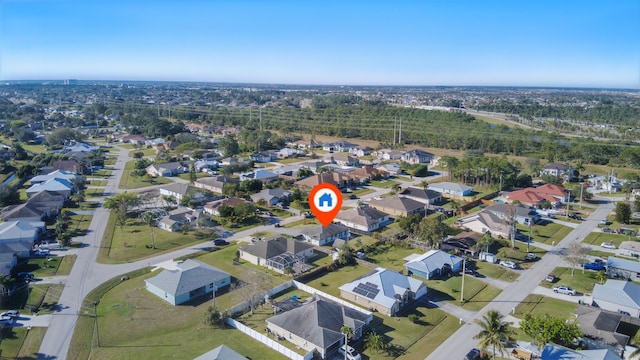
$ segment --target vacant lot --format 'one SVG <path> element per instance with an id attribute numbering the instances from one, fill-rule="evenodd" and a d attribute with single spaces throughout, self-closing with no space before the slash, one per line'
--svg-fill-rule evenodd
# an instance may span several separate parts
<path id="1" fill-rule="evenodd" d="M 500 290 L 481 281 L 470 276 L 465 276 L 464 293 L 464 298 L 465 302 L 461 303 L 461 296 L 462 276 L 452 276 L 446 279 L 430 280 L 426 281 L 429 291 L 429 296 L 437 299 L 441 301 L 446 301 L 458 306 L 461 306 L 468 310 L 477 311 L 484 307 L 500 293 Z"/>
<path id="2" fill-rule="evenodd" d="M 570 302 L 535 294 L 530 294 L 518 305 L 516 307 L 513 316 L 521 318 L 526 314 L 529 313 L 533 315 L 541 315 L 548 314 L 552 316 L 559 317 L 569 320 L 576 319 L 574 314 L 577 308 L 577 302 Z"/>

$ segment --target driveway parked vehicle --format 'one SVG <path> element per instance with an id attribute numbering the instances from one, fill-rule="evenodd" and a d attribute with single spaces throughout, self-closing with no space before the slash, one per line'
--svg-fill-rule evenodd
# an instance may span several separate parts
<path id="1" fill-rule="evenodd" d="M 361 356 L 355 349 L 348 345 L 342 345 L 339 349 L 340 354 L 344 355 L 345 353 L 345 346 L 346 348 L 346 359 L 349 360 L 361 360 Z"/>
<path id="2" fill-rule="evenodd" d="M 20 314 L 18 310 L 10 310 L 5 312 L 4 312 L 0 314 L 0 317 L 6 317 L 17 318 L 21 315 Z"/>
<path id="3" fill-rule="evenodd" d="M 567 286 L 563 286 L 555 286 L 553 287 L 553 291 L 556 293 L 574 296 L 576 295 L 576 291 Z"/>
<path id="4" fill-rule="evenodd" d="M 598 271 L 607 269 L 605 263 L 601 262 L 593 262 L 591 263 L 583 263 L 579 265 L 584 268 L 584 269 Z"/>
<path id="5" fill-rule="evenodd" d="M 473 348 L 467 353 L 464 359 L 465 360 L 475 360 L 480 359 L 480 353 L 479 349 L 475 348 Z"/>
<path id="6" fill-rule="evenodd" d="M 602 242 L 601 245 L 602 248 L 611 249 L 616 249 L 616 247 L 613 243 L 609 242 Z"/>
<path id="7" fill-rule="evenodd" d="M 517 267 L 515 263 L 511 261 L 503 261 L 505 260 L 499 262 L 501 263 L 498 263 L 502 266 L 513 269 L 517 269 L 515 268 Z"/>
<path id="8" fill-rule="evenodd" d="M 555 282 L 556 279 L 555 276 L 556 275 L 550 274 L 548 275 L 547 275 L 545 279 L 546 281 L 551 283 Z"/>
<path id="9" fill-rule="evenodd" d="M 525 259 L 529 261 L 533 261 L 537 259 L 537 255 L 533 253 L 528 253 L 525 255 Z"/>

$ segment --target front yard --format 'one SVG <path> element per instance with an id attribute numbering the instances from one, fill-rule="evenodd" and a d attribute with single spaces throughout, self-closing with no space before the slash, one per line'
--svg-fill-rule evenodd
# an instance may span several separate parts
<path id="1" fill-rule="evenodd" d="M 543 280 L 539 285 L 546 288 L 551 288 L 557 285 L 566 285 L 574 289 L 581 294 L 590 294 L 593 290 L 595 285 L 598 281 L 596 276 L 598 272 L 591 270 L 585 270 L 579 267 L 574 270 L 574 276 L 571 276 L 572 269 L 568 267 L 556 267 L 551 273 L 556 277 L 556 281 L 552 283 Z"/>
<path id="2" fill-rule="evenodd" d="M 457 306 L 461 306 L 467 310 L 478 311 L 483 308 L 502 291 L 481 281 L 471 276 L 465 276 L 464 291 L 464 303 L 461 303 L 461 294 L 462 276 L 458 275 L 454 275 L 445 279 L 429 280 L 425 281 L 429 289 L 428 295 L 440 301 L 447 301 Z"/>
<path id="3" fill-rule="evenodd" d="M 540 315 L 547 314 L 556 317 L 560 317 L 569 320 L 576 319 L 574 314 L 577 308 L 577 302 L 573 302 L 565 301 L 536 294 L 529 294 L 522 302 L 516 306 L 515 311 L 512 315 L 518 318 L 523 318 L 525 314 Z"/>

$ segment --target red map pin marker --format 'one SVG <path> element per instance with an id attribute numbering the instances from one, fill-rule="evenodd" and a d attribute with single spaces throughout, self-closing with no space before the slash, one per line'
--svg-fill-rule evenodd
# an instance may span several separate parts
<path id="1" fill-rule="evenodd" d="M 324 227 L 328 226 L 338 214 L 341 208 L 343 200 L 342 195 L 338 188 L 334 185 L 325 183 L 326 184 L 320 184 L 314 187 L 311 191 L 308 198 L 308 202 L 311 210 L 316 217 Z"/>

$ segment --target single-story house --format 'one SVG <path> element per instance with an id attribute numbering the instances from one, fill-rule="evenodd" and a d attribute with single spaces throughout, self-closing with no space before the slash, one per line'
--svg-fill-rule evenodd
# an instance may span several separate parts
<path id="1" fill-rule="evenodd" d="M 21 204 L 15 205 L 11 205 L 4 208 L 0 211 L 0 216 L 3 221 L 13 221 L 17 220 L 34 221 L 38 221 L 42 219 L 51 215 L 49 207 L 38 207 L 31 204 L 28 202 Z"/>
<path id="2" fill-rule="evenodd" d="M 352 150 L 351 149 L 359 147 L 359 145 L 357 144 L 351 143 L 347 141 L 339 141 L 335 142 L 329 143 L 322 145 L 322 149 L 326 151 L 343 152 L 349 152 Z"/>
<path id="3" fill-rule="evenodd" d="M 438 204 L 442 202 L 442 198 L 441 193 L 428 189 L 419 188 L 413 187 L 408 187 L 398 195 L 402 197 L 408 198 L 422 203 L 426 205 L 433 205 Z"/>
<path id="4" fill-rule="evenodd" d="M 375 152 L 374 153 L 375 157 L 376 155 L 379 160 L 400 160 L 402 157 L 402 152 L 400 151 L 388 149 L 382 149 Z"/>
<path id="5" fill-rule="evenodd" d="M 514 216 L 515 220 L 518 224 L 524 225 L 535 224 L 540 218 L 536 211 L 527 207 L 521 205 L 509 204 L 496 204 L 489 206 L 482 210 L 484 212 L 489 212 L 495 215 L 502 220 L 511 216 Z"/>
<path id="6" fill-rule="evenodd" d="M 195 199 L 200 199 L 204 197 L 203 191 L 195 187 L 185 183 L 173 183 L 160 187 L 160 196 L 169 196 L 174 197 L 179 204 L 185 195 L 189 194 Z"/>
<path id="7" fill-rule="evenodd" d="M 274 161 L 277 159 L 278 155 L 276 151 L 268 150 L 267 151 L 263 151 L 252 154 L 249 156 L 250 160 L 254 161 L 255 162 L 263 162 L 261 163 Z"/>
<path id="8" fill-rule="evenodd" d="M 240 175 L 240 179 L 243 181 L 248 180 L 259 180 L 264 183 L 267 184 L 274 181 L 278 180 L 278 175 L 270 171 L 261 169 L 256 171 L 243 174 Z"/>
<path id="9" fill-rule="evenodd" d="M 45 231 L 45 223 L 41 221 L 32 221 L 18 220 L 16 221 L 8 221 L 0 223 L 0 243 L 25 243 L 31 248 L 34 241 Z"/>
<path id="10" fill-rule="evenodd" d="M 405 265 L 408 275 L 415 275 L 429 280 L 446 274 L 451 272 L 454 273 L 460 272 L 463 264 L 463 258 L 455 255 L 451 255 L 441 250 L 431 250 L 426 253 L 421 255 L 411 255 L 404 259 L 408 262 Z"/>
<path id="11" fill-rule="evenodd" d="M 240 157 L 226 157 L 228 158 L 224 158 L 220 161 L 221 165 L 225 166 L 234 165 L 240 165 L 245 164 L 249 162 L 247 159 Z"/>
<path id="12" fill-rule="evenodd" d="M 18 257 L 28 257 L 30 252 L 30 248 L 23 244 L 17 243 L 12 244 L 0 244 L 0 275 L 10 276 L 12 268 L 17 265 L 18 261 Z M 16 244 L 22 248 L 20 249 L 15 249 Z"/>
<path id="13" fill-rule="evenodd" d="M 607 349 L 583 350 L 574 350 L 552 343 L 547 343 L 541 354 L 540 358 L 544 360 L 621 360 L 623 359 L 611 350 Z"/>
<path id="14" fill-rule="evenodd" d="M 186 207 L 182 207 L 171 211 L 166 215 L 157 220 L 157 227 L 164 230 L 171 232 L 176 232 L 182 230 L 183 224 L 190 223 L 194 223 L 199 219 L 202 214 L 200 211 L 194 210 Z"/>
<path id="15" fill-rule="evenodd" d="M 556 177 L 560 177 L 564 178 L 569 181 L 573 180 L 574 174 L 574 169 L 570 165 L 556 162 L 552 162 L 554 163 L 549 163 L 544 166 L 540 173 L 541 176 L 546 175 L 550 175 Z"/>
<path id="16" fill-rule="evenodd" d="M 255 203 L 257 203 L 261 200 L 264 200 L 269 206 L 273 206 L 279 203 L 288 203 L 291 199 L 294 192 L 280 188 L 276 188 L 274 189 L 265 189 L 257 193 L 250 195 L 251 200 Z"/>
<path id="17" fill-rule="evenodd" d="M 194 166 L 195 170 L 198 172 L 203 172 L 207 169 L 214 169 L 218 168 L 218 161 L 213 159 L 209 160 L 210 159 L 203 159 L 201 160 L 195 161 Z"/>
<path id="18" fill-rule="evenodd" d="M 360 147 L 353 148 L 349 151 L 352 155 L 360 157 L 369 155 L 374 149 L 370 147 L 366 146 L 358 146 Z"/>
<path id="19" fill-rule="evenodd" d="M 593 301 L 592 305 L 610 311 L 637 318 L 640 317 L 640 285 L 626 280 L 615 280 L 609 279 L 603 284 L 595 284 L 592 295 Z"/>
<path id="20" fill-rule="evenodd" d="M 34 194 L 29 197 L 28 203 L 39 208 L 44 208 L 49 209 L 49 214 L 57 214 L 64 205 L 66 199 L 64 195 L 59 193 L 55 191 L 49 191 L 45 190 Z"/>
<path id="21" fill-rule="evenodd" d="M 358 206 L 358 207 L 342 211 L 339 212 L 334 221 L 339 223 L 351 229 L 364 232 L 371 232 L 379 229 L 390 223 L 389 215 L 379 210 L 366 206 Z"/>
<path id="22" fill-rule="evenodd" d="M 434 158 L 434 154 L 419 149 L 415 149 L 410 151 L 402 153 L 401 160 L 410 164 L 429 164 Z"/>
<path id="23" fill-rule="evenodd" d="M 294 185 L 311 189 L 320 184 L 328 183 L 333 185 L 340 189 L 347 187 L 353 184 L 353 180 L 350 176 L 336 172 L 328 172 L 324 173 L 320 173 L 298 181 Z"/>
<path id="24" fill-rule="evenodd" d="M 376 166 L 375 168 L 379 170 L 384 172 L 389 175 L 400 175 L 404 172 L 403 171 L 400 165 L 396 163 L 388 163 L 384 164 L 381 164 Z"/>
<path id="25" fill-rule="evenodd" d="M 477 254 L 479 250 L 476 245 L 482 236 L 483 235 L 475 232 L 463 232 L 456 235 L 450 237 L 444 240 L 440 244 L 440 249 L 443 251 L 448 251 L 453 250 L 458 253 L 467 254 L 473 256 Z"/>
<path id="26" fill-rule="evenodd" d="M 155 164 L 149 165 L 146 169 L 147 173 L 153 176 L 165 177 L 169 177 L 184 173 L 188 171 L 188 169 L 184 167 L 181 163 L 177 162 L 171 162 L 169 163 L 159 164 Z"/>
<path id="27" fill-rule="evenodd" d="M 73 184 L 69 181 L 65 179 L 53 178 L 41 183 L 33 185 L 26 190 L 27 196 L 31 196 L 42 191 L 56 192 L 68 199 L 72 192 L 74 188 Z"/>
<path id="28" fill-rule="evenodd" d="M 277 272 L 284 273 L 284 269 L 288 267 L 293 269 L 297 272 L 302 272 L 307 270 L 311 267 L 306 266 L 306 260 L 315 256 L 312 245 L 292 238 L 282 237 L 276 237 L 271 239 L 259 240 L 254 243 L 240 247 L 239 252 L 241 258 L 250 262 L 255 265 L 264 266 Z"/>
<path id="29" fill-rule="evenodd" d="M 178 305 L 200 297 L 204 295 L 211 294 L 224 287 L 230 285 L 231 277 L 228 273 L 197 260 L 188 259 L 183 262 L 176 264 L 176 268 L 171 270 L 164 270 L 156 276 L 145 280 L 146 289 L 150 292 L 173 305 Z"/>
<path id="30" fill-rule="evenodd" d="M 363 184 L 369 182 L 373 180 L 378 180 L 387 177 L 387 174 L 381 170 L 377 169 L 370 165 L 367 165 L 350 172 L 349 171 L 349 176 L 354 179 L 357 179 L 359 183 Z"/>
<path id="31" fill-rule="evenodd" d="M 372 314 L 334 303 L 321 298 L 317 298 L 312 301 L 288 311 L 274 316 L 266 320 L 268 331 L 283 338 L 308 352 L 316 350 L 323 359 L 328 359 L 335 354 L 343 343 L 345 337 L 340 330 L 345 325 L 353 330 L 353 340 L 357 341 L 362 337 L 364 328 L 373 318 Z"/>
<path id="32" fill-rule="evenodd" d="M 225 345 L 221 345 L 216 348 L 194 359 L 195 360 L 247 360 L 249 359 L 241 355 Z"/>
<path id="33" fill-rule="evenodd" d="M 518 201 L 524 205 L 538 207 L 544 199 L 554 206 L 558 206 L 562 202 L 568 201 L 569 196 L 569 192 L 561 186 L 553 184 L 546 184 L 536 187 L 531 187 L 510 192 L 504 196 L 509 202 Z"/>
<path id="34" fill-rule="evenodd" d="M 303 152 L 297 149 L 288 148 L 284 148 L 277 151 L 277 158 L 280 159 L 285 159 L 303 154 Z"/>
<path id="35" fill-rule="evenodd" d="M 441 182 L 439 183 L 429 184 L 428 189 L 439 192 L 444 195 L 451 195 L 460 197 L 465 196 L 470 196 L 473 192 L 473 188 L 467 185 L 450 182 Z"/>
<path id="36" fill-rule="evenodd" d="M 320 225 L 315 227 L 309 228 L 302 230 L 302 235 L 304 240 L 316 246 L 321 246 L 333 243 L 337 239 L 348 239 L 350 235 L 349 228 L 340 224 L 332 223 L 325 227 Z"/>
<path id="37" fill-rule="evenodd" d="M 587 347 L 592 348 L 590 342 L 596 342 L 600 345 L 613 347 L 617 350 L 621 350 L 629 343 L 630 337 L 628 330 L 635 328 L 637 329 L 637 325 L 634 326 L 628 322 L 637 322 L 637 320 L 629 320 L 625 321 L 628 317 L 617 312 L 613 312 L 590 306 L 579 306 L 576 310 L 575 314 L 580 327 L 588 341 Z"/>
<path id="38" fill-rule="evenodd" d="M 640 262 L 634 260 L 630 260 L 616 257 L 612 256 L 609 256 L 607 262 L 606 271 L 607 269 L 607 275 L 611 277 L 637 281 L 640 277 Z"/>
<path id="39" fill-rule="evenodd" d="M 505 239 L 509 239 L 510 230 L 508 225 L 506 225 L 504 221 L 492 213 L 481 211 L 482 212 L 473 213 L 461 218 L 455 223 L 458 227 L 483 234 L 489 232 L 492 237 L 501 237 Z"/>
<path id="40" fill-rule="evenodd" d="M 640 245 L 638 242 L 634 241 L 625 241 L 620 244 L 618 251 L 619 255 L 631 257 L 638 258 L 640 257 Z"/>
<path id="41" fill-rule="evenodd" d="M 220 208 L 224 206 L 234 207 L 242 203 L 248 203 L 248 201 L 244 199 L 238 198 L 225 198 L 218 200 L 207 202 L 203 207 L 203 211 L 208 214 L 216 216 L 220 216 Z"/>
<path id="42" fill-rule="evenodd" d="M 68 180 L 66 181 L 71 182 L 78 176 L 75 172 L 73 172 L 62 170 L 56 170 L 45 175 L 40 175 L 36 176 L 31 179 L 31 184 L 34 185 L 43 183 L 47 181 L 55 178 Z"/>
<path id="43" fill-rule="evenodd" d="M 84 159 L 84 152 L 78 153 L 69 153 L 64 156 L 72 159 L 64 160 L 58 160 L 53 162 L 51 167 L 52 171 L 56 171 L 61 170 L 74 173 L 84 173 L 89 168 L 89 164 L 85 162 L 85 165 L 80 165 L 80 164 L 76 157 L 80 157 L 80 161 Z"/>
<path id="44" fill-rule="evenodd" d="M 410 304 L 415 300 L 425 296 L 427 292 L 427 287 L 425 283 L 419 280 L 406 276 L 394 271 L 378 267 L 375 271 L 356 280 L 343 285 L 339 287 L 341 297 L 348 300 L 356 303 L 368 309 L 377 311 L 390 317 Z"/>
<path id="45" fill-rule="evenodd" d="M 385 198 L 375 199 L 368 201 L 368 206 L 388 214 L 392 217 L 397 217 L 402 216 L 406 217 L 415 214 L 420 214 L 425 215 L 426 211 L 426 205 L 423 203 L 409 198 L 403 197 L 390 196 Z"/>
<path id="46" fill-rule="evenodd" d="M 238 179 L 223 175 L 209 177 L 197 179 L 193 185 L 197 188 L 201 188 L 218 194 L 222 194 L 225 185 L 230 184 L 240 184 Z"/>
<path id="47" fill-rule="evenodd" d="M 360 161 L 356 158 L 347 155 L 341 154 L 335 154 L 332 158 L 332 163 L 334 163 L 340 166 L 358 166 Z"/>

